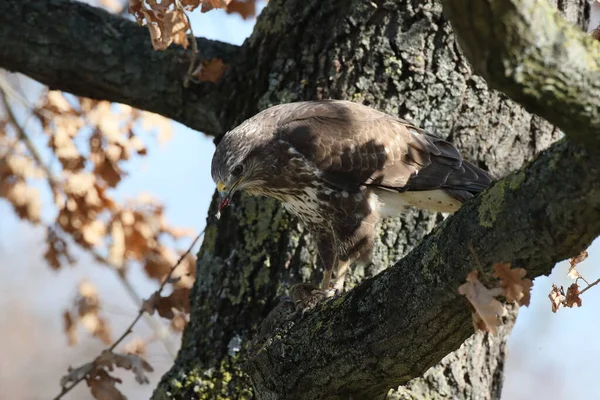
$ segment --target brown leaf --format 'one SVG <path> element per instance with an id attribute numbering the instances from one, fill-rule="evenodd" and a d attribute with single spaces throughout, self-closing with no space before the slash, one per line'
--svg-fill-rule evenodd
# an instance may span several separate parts
<path id="1" fill-rule="evenodd" d="M 96 360 L 94 364 L 97 368 L 104 367 L 111 371 L 115 367 L 123 368 L 134 372 L 136 381 L 141 384 L 150 382 L 145 372 L 153 372 L 151 365 L 140 357 L 134 354 L 124 354 L 114 353 L 106 349 Z"/>
<path id="2" fill-rule="evenodd" d="M 35 224 L 40 222 L 41 203 L 39 189 L 31 186 L 21 179 L 18 179 L 13 181 L 0 181 L 0 197 L 4 197 L 12 205 L 14 210 L 19 217 Z"/>
<path id="3" fill-rule="evenodd" d="M 214 58 L 208 61 L 203 60 L 198 67 L 192 74 L 192 77 L 197 80 L 202 81 L 217 83 L 219 83 L 224 73 L 228 66 L 219 58 Z"/>
<path id="4" fill-rule="evenodd" d="M 119 220 L 114 220 L 111 225 L 111 237 L 112 241 L 109 250 L 109 254 L 108 259 L 110 263 L 114 266 L 118 268 L 123 268 L 125 260 L 125 253 L 126 249 L 125 240 L 125 233 L 122 225 Z"/>
<path id="5" fill-rule="evenodd" d="M 86 381 L 94 398 L 98 400 L 128 400 L 116 387 L 115 384 L 123 382 L 120 379 L 112 376 L 102 369 L 98 369 L 94 371 L 93 375 L 87 377 Z"/>
<path id="6" fill-rule="evenodd" d="M 67 310 L 63 314 L 63 320 L 65 333 L 67 334 L 68 339 L 68 343 L 70 346 L 78 343 L 77 328 L 76 324 L 71 315 Z"/>
<path id="7" fill-rule="evenodd" d="M 560 288 L 555 284 L 553 284 L 552 289 L 548 296 L 551 301 L 552 311 L 554 314 L 559 309 L 561 305 L 563 305 L 566 298 L 564 294 L 564 290 L 562 286 Z"/>
<path id="8" fill-rule="evenodd" d="M 582 305 L 582 300 L 579 296 L 580 292 L 579 291 L 578 284 L 574 283 L 569 286 L 569 287 L 567 291 L 566 297 L 564 301 L 564 305 L 567 307 L 572 308 L 575 304 L 579 307 L 583 306 Z"/>
<path id="9" fill-rule="evenodd" d="M 188 314 L 179 312 L 174 317 L 171 321 L 170 325 L 172 330 L 176 332 L 182 332 L 189 321 L 189 319 Z"/>
<path id="10" fill-rule="evenodd" d="M 581 253 L 574 257 L 570 259 L 570 267 L 572 268 L 583 261 L 588 258 L 588 254 L 587 250 L 583 250 Z"/>
<path id="11" fill-rule="evenodd" d="M 66 241 L 58 235 L 58 233 L 51 227 L 47 227 L 46 238 L 47 249 L 44 255 L 44 257 L 51 267 L 52 269 L 57 270 L 61 267 L 62 263 L 65 262 L 70 265 L 74 264 L 75 260 L 70 253 L 68 249 L 68 245 Z"/>
<path id="12" fill-rule="evenodd" d="M 495 333 L 500 323 L 499 317 L 506 315 L 507 311 L 499 301 L 494 297 L 503 294 L 503 290 L 500 288 L 489 289 L 482 284 L 478 279 L 478 272 L 475 270 L 468 274 L 466 278 L 467 282 L 463 284 L 458 288 L 458 292 L 466 297 L 473 306 L 478 316 L 483 322 L 485 326 L 490 332 Z"/>
<path id="13" fill-rule="evenodd" d="M 508 302 L 516 302 L 520 305 L 529 306 L 530 301 L 532 282 L 530 279 L 523 279 L 527 273 L 525 269 L 519 268 L 511 269 L 509 263 L 498 263 L 493 266 L 495 271 L 494 275 L 500 279 L 500 285 L 504 290 L 504 294 Z"/>
<path id="14" fill-rule="evenodd" d="M 69 338 L 69 344 L 77 342 L 76 331 L 76 326 L 80 324 L 94 336 L 100 339 L 107 345 L 111 343 L 110 330 L 106 320 L 100 316 L 100 300 L 96 289 L 90 281 L 82 281 L 78 287 L 78 293 L 73 302 L 73 311 L 67 311 L 63 316 L 65 326 L 65 330 Z"/>
<path id="15" fill-rule="evenodd" d="M 160 316 L 167 319 L 172 319 L 176 316 L 173 310 L 177 310 L 182 312 L 189 313 L 190 311 L 190 288 L 177 288 L 169 296 L 164 297 L 157 293 L 155 293 L 148 299 L 144 301 L 142 308 L 143 310 L 153 316 L 154 311 L 157 311 Z"/>
<path id="16" fill-rule="evenodd" d="M 140 338 L 135 338 L 130 341 L 126 344 L 125 344 L 123 349 L 127 353 L 136 355 L 140 357 L 147 358 L 147 342 Z"/>
<path id="17" fill-rule="evenodd" d="M 202 0 L 202 5 L 201 12 L 204 13 L 216 8 L 226 8 L 228 5 L 232 0 Z"/>
<path id="18" fill-rule="evenodd" d="M 568 272 L 568 276 L 572 279 L 577 279 L 581 277 L 580 273 L 575 269 L 576 266 L 583 261 L 588 258 L 588 254 L 587 250 L 585 250 L 581 252 L 581 253 L 574 257 L 570 259 L 570 266 Z"/>
<path id="19" fill-rule="evenodd" d="M 236 13 L 240 15 L 244 20 L 256 16 L 256 0 L 232 0 L 227 6 L 226 10 L 227 14 Z"/>

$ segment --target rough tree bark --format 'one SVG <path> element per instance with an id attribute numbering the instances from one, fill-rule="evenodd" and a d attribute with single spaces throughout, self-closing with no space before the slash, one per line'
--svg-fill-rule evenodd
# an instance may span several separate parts
<path id="1" fill-rule="evenodd" d="M 412 254 L 389 270 L 302 319 L 287 318 L 285 301 L 279 299 L 291 285 L 301 280 L 318 281 L 320 272 L 310 236 L 273 201 L 238 196 L 219 222 L 208 216 L 206 235 L 198 259 L 198 278 L 192 294 L 192 313 L 176 363 L 157 388 L 154 398 L 250 398 L 254 394 L 248 372 L 260 398 L 379 398 L 393 385 L 408 384 L 388 397 L 499 398 L 509 324 L 495 337 L 478 333 L 428 371 L 472 333 L 468 308 L 457 299 L 456 288 L 473 264 L 461 238 L 473 238 L 485 266 L 497 260 L 531 264 L 532 277 L 549 271 L 553 263 L 586 245 L 600 231 L 584 222 L 598 219 L 598 172 L 587 153 L 570 143 L 560 143 L 529 167 L 527 172 L 515 175 L 463 209 L 457 218 L 450 218 Z M 269 105 L 304 99 L 345 97 L 408 118 L 427 129 L 456 143 L 465 155 L 500 177 L 517 168 L 560 137 L 557 129 L 486 86 L 483 79 L 475 75 L 457 45 L 440 3 L 429 0 L 368 1 L 272 0 L 259 18 L 254 33 L 240 49 L 216 43 L 201 42 L 213 56 L 224 58 L 232 64 L 220 87 L 204 84 L 181 89 L 183 50 L 153 53 L 142 28 L 89 7 L 61 0 L 0 3 L 0 40 L 16 39 L 19 46 L 0 46 L 0 66 L 25 73 L 56 88 L 127 103 L 161 113 L 190 126 L 218 134 Z M 415 211 L 384 223 L 372 266 L 354 270 L 348 282 L 350 288 L 397 262 L 440 221 L 439 216 Z M 585 27 L 590 11 L 586 0 L 558 1 L 571 20 Z M 362 332 L 377 358 L 354 358 L 367 353 L 348 345 Z M 556 170 L 582 177 L 567 188 L 556 185 Z M 514 218 L 521 223 L 521 235 L 508 240 L 494 234 L 511 232 Z M 392 357 L 385 350 L 390 345 L 404 350 Z M 532 250 L 541 246 L 554 251 L 536 255 Z M 539 200 L 521 206 L 527 194 Z M 433 299 L 429 308 L 414 299 Z M 538 242 L 530 237 L 530 231 L 539 230 Z M 454 7 L 453 23 L 462 13 Z M 20 51 L 37 57 L 18 57 Z"/>

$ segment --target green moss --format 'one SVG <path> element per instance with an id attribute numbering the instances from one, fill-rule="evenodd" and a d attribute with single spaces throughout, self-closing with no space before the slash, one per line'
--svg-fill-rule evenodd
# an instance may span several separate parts
<path id="1" fill-rule="evenodd" d="M 478 210 L 479 220 L 479 224 L 484 227 L 492 228 L 495 221 L 503 206 L 505 190 L 507 180 L 506 179 L 499 182 L 483 194 L 481 203 Z"/>
<path id="2" fill-rule="evenodd" d="M 507 182 L 510 189 L 512 190 L 516 190 L 521 184 L 525 179 L 526 175 L 523 171 L 520 171 L 516 173 L 507 178 Z"/>
<path id="3" fill-rule="evenodd" d="M 429 267 L 431 265 L 437 264 L 439 256 L 439 251 L 437 243 L 433 242 L 421 259 L 421 263 L 422 267 L 421 271 L 424 277 L 428 280 L 434 280 L 435 278 L 431 271 Z"/>
<path id="4" fill-rule="evenodd" d="M 153 396 L 153 400 L 182 399 L 197 399 L 202 400 L 206 399 L 217 400 L 241 399 L 248 400 L 252 398 L 252 393 L 249 387 L 246 377 L 238 366 L 239 364 L 239 357 L 235 356 L 224 359 L 221 363 L 218 368 L 212 368 L 204 370 L 198 367 L 192 369 L 186 373 L 182 373 L 176 378 L 171 378 L 166 385 L 160 385 Z"/>
<path id="5" fill-rule="evenodd" d="M 214 253 L 217 236 L 217 229 L 216 225 L 211 224 L 206 227 L 203 240 L 202 245 L 199 252 L 199 257 L 206 253 L 210 254 Z"/>

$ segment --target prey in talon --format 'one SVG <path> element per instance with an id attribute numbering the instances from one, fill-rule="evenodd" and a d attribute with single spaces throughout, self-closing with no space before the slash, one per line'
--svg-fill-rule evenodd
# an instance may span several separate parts
<path id="1" fill-rule="evenodd" d="M 223 199 L 217 216 L 236 191 L 243 190 L 250 194 L 275 198 L 304 223 L 315 239 L 323 271 L 320 289 L 325 292 L 332 288 L 341 291 L 350 264 L 369 261 L 376 237 L 375 224 L 382 218 L 398 215 L 411 207 L 446 213 L 455 212 L 464 203 L 488 187 L 493 181 L 487 172 L 466 160 L 452 144 L 425 131 L 405 120 L 353 102 L 332 100 L 280 104 L 264 110 L 224 135 L 213 156 L 211 174 Z"/>

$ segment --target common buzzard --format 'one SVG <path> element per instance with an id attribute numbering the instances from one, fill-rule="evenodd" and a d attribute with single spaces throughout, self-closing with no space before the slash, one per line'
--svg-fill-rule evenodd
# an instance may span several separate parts
<path id="1" fill-rule="evenodd" d="M 287 209 L 301 219 L 316 239 L 318 252 L 325 269 L 321 289 L 342 289 L 349 262 L 368 261 L 373 247 L 378 219 L 399 214 L 411 206 L 439 212 L 454 212 L 466 201 L 488 187 L 492 181 L 488 173 L 464 159 L 453 145 L 428 133 L 406 121 L 359 104 L 346 101 L 326 100 L 291 103 L 273 106 L 252 117 L 225 135 L 218 145 L 212 161 L 212 176 L 223 199 L 219 210 L 227 204 L 235 191 L 242 189 L 253 195 L 263 195 L 280 200 Z"/>

